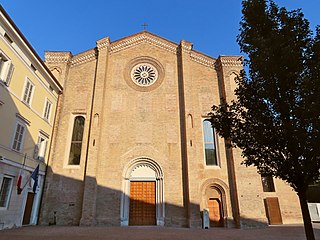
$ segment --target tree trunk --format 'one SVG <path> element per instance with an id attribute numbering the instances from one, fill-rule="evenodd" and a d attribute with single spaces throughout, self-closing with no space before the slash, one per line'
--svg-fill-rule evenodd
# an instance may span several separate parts
<path id="1" fill-rule="evenodd" d="M 306 191 L 304 190 L 300 192 L 299 191 L 298 195 L 303 218 L 304 223 L 304 227 L 307 240 L 315 240 L 315 238 L 314 234 L 311 220 L 310 215 L 308 208 L 306 196 Z"/>

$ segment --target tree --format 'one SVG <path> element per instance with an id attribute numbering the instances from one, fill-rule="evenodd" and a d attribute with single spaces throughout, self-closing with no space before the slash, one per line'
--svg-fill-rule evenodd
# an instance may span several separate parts
<path id="1" fill-rule="evenodd" d="M 245 63 L 249 70 L 247 75 L 244 70 L 235 80 L 237 85 L 235 92 L 235 99 L 229 103 L 225 102 L 212 108 L 211 119 L 213 125 L 221 136 L 231 142 L 231 146 L 240 148 L 244 159 L 243 163 L 247 166 L 256 166 L 259 174 L 269 174 L 285 181 L 295 190 L 299 197 L 307 239 L 314 239 L 313 230 L 306 199 L 306 191 L 309 185 L 319 178 L 320 160 L 320 66 L 320 30 L 318 26 L 315 34 L 310 30 L 309 23 L 305 18 L 301 10 L 287 11 L 284 7 L 279 7 L 271 0 L 242 0 L 242 19 L 240 23 L 240 33 L 237 39 L 241 49 L 248 57 Z"/>

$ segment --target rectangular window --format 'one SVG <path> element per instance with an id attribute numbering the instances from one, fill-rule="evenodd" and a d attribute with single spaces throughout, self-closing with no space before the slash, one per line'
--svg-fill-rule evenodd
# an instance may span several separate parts
<path id="1" fill-rule="evenodd" d="M 29 105 L 30 105 L 31 102 L 31 98 L 33 93 L 34 88 L 34 84 L 28 79 L 26 81 L 23 97 L 23 101 Z"/>
<path id="2" fill-rule="evenodd" d="M 22 148 L 23 141 L 25 132 L 25 126 L 18 122 L 16 125 L 12 147 L 12 149 L 17 151 L 20 152 Z"/>
<path id="3" fill-rule="evenodd" d="M 12 75 L 14 70 L 14 66 L 9 58 L 0 50 L 0 81 L 4 83 L 5 85 L 9 86 Z"/>
<path id="4" fill-rule="evenodd" d="M 51 110 L 52 103 L 50 101 L 46 100 L 45 104 L 44 113 L 43 115 L 44 119 L 45 119 L 49 121 L 50 114 Z"/>
<path id="5" fill-rule="evenodd" d="M 263 189 L 264 192 L 275 192 L 275 189 L 273 180 L 272 176 L 268 175 L 261 175 L 261 177 Z"/>
<path id="6" fill-rule="evenodd" d="M 214 130 L 211 123 L 208 119 L 207 119 L 203 121 L 203 131 L 204 143 L 205 155 L 206 165 L 209 166 L 217 166 L 218 164 L 217 153 L 216 149 L 216 145 L 215 140 L 216 142 Z"/>
<path id="7" fill-rule="evenodd" d="M 4 37 L 11 45 L 13 42 L 13 41 L 11 37 L 6 33 L 5 32 Z"/>
<path id="8" fill-rule="evenodd" d="M 11 191 L 12 188 L 13 178 L 8 176 L 4 176 L 2 182 L 0 192 L 0 207 L 3 208 L 8 208 Z"/>

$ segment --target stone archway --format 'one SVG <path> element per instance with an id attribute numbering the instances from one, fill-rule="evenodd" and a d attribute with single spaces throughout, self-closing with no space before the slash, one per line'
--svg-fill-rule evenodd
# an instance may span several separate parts
<path id="1" fill-rule="evenodd" d="M 202 185 L 201 189 L 202 195 L 202 204 L 201 202 L 202 207 L 209 210 L 210 226 L 213 227 L 227 227 L 227 201 L 226 192 L 228 188 L 226 184 L 222 180 L 217 178 L 212 178 L 214 179 L 209 179 L 205 181 Z"/>
<path id="2" fill-rule="evenodd" d="M 218 188 L 217 188 L 213 186 L 206 190 L 206 200 L 207 208 L 209 212 L 210 227 L 223 227 L 224 225 L 224 213 L 223 208 L 224 204 L 222 199 L 222 195 Z"/>
<path id="3" fill-rule="evenodd" d="M 121 200 L 121 213 L 120 211 L 121 226 L 127 226 L 132 223 L 133 219 L 140 219 L 136 216 L 135 218 L 132 216 L 133 212 L 133 205 L 138 205 L 140 210 L 145 212 L 149 211 L 148 215 L 149 219 L 140 221 L 132 225 L 157 225 L 164 226 L 164 210 L 163 177 L 163 173 L 161 168 L 159 164 L 155 161 L 149 158 L 145 157 L 141 157 L 133 160 L 128 163 L 124 169 L 123 176 L 123 192 Z M 150 211 L 151 204 L 154 204 L 155 217 L 154 222 L 150 221 Z M 142 201 L 139 195 L 148 195 L 148 199 Z M 154 191 L 154 196 L 151 194 L 145 194 L 145 191 Z M 138 212 L 134 210 L 135 214 L 140 214 L 135 212 Z M 136 194 L 135 197 L 131 195 Z M 130 200 L 131 202 L 131 208 L 130 205 Z M 130 216 L 130 211 L 131 213 L 131 219 Z"/>

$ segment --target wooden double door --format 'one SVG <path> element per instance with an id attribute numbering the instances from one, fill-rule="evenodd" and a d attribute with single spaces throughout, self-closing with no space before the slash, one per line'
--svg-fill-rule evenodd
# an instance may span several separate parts
<path id="1" fill-rule="evenodd" d="M 34 193 L 30 192 L 28 192 L 27 197 L 24 213 L 23 218 L 22 225 L 26 225 L 30 224 L 30 220 L 32 212 L 34 199 L 35 195 Z"/>
<path id="2" fill-rule="evenodd" d="M 221 201 L 219 199 L 215 198 L 209 198 L 208 203 L 209 212 L 210 226 L 213 227 L 223 227 L 223 217 Z"/>
<path id="3" fill-rule="evenodd" d="M 264 200 L 265 206 L 266 211 L 268 220 L 270 225 L 282 224 L 282 219 L 280 207 L 278 198 L 276 197 L 269 197 Z"/>
<path id="4" fill-rule="evenodd" d="M 130 181 L 130 196 L 129 219 L 129 225 L 156 225 L 156 181 Z"/>

